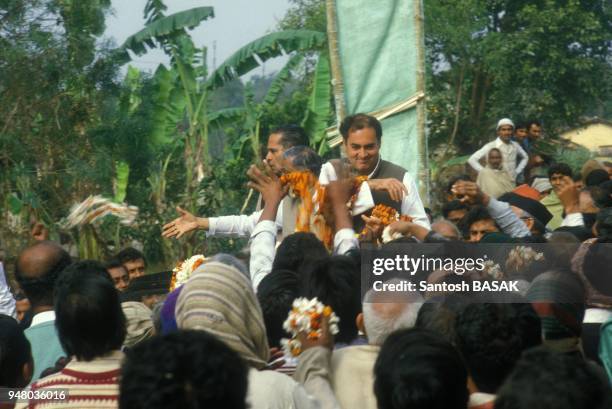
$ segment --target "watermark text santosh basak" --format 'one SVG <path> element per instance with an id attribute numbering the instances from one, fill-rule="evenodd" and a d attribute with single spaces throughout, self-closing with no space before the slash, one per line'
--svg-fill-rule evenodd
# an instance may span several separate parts
<path id="1" fill-rule="evenodd" d="M 500 291 L 509 292 L 519 292 L 518 281 L 479 281 L 455 283 L 429 283 L 423 280 L 416 283 L 405 280 L 398 282 L 390 283 L 386 283 L 380 280 L 373 282 L 373 290 L 379 292 L 432 292 L 496 292 Z"/>

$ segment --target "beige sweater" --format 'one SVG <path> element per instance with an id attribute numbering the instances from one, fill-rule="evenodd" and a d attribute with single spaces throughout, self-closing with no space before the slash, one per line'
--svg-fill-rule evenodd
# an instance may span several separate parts
<path id="1" fill-rule="evenodd" d="M 377 409 L 377 404 L 373 389 L 374 383 L 373 368 L 381 347 L 372 345 L 360 345 L 358 346 L 351 346 L 336 350 L 333 352 L 331 364 L 331 386 L 342 409 Z"/>

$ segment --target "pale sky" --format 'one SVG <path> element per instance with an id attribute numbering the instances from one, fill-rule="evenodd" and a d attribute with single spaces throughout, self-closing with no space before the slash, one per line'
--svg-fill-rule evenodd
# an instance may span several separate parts
<path id="1" fill-rule="evenodd" d="M 166 15 L 196 7 L 210 6 L 214 8 L 215 17 L 204 21 L 191 33 L 196 47 L 208 46 L 208 64 L 211 69 L 213 65 L 213 46 L 216 41 L 216 65 L 218 66 L 237 49 L 267 33 L 274 31 L 279 20 L 283 17 L 289 6 L 289 0 L 165 0 L 167 7 Z M 135 33 L 144 27 L 143 11 L 146 0 L 112 0 L 113 15 L 107 17 L 105 37 L 113 37 L 118 46 L 122 44 L 126 38 Z M 153 72 L 159 63 L 167 63 L 168 59 L 162 51 L 154 49 L 142 56 L 136 56 L 130 64 L 144 70 Z M 266 74 L 279 70 L 287 59 L 280 57 L 266 63 L 264 69 Z M 252 70 L 251 74 L 262 74 L 262 68 Z"/>

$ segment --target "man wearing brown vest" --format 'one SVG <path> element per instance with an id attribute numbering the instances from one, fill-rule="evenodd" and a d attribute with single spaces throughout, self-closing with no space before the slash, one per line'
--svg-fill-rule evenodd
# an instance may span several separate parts
<path id="1" fill-rule="evenodd" d="M 383 204 L 393 208 L 401 214 L 412 217 L 414 222 L 430 230 L 430 225 L 415 183 L 410 174 L 403 168 L 385 160 L 381 159 L 379 151 L 382 137 L 382 127 L 379 121 L 372 116 L 361 114 L 356 114 L 347 117 L 343 120 L 340 128 L 347 157 L 330 161 L 323 165 L 319 179 L 321 184 L 327 184 L 331 181 L 337 180 L 339 176 L 368 176 L 367 182 L 362 183 L 352 211 L 355 231 L 360 231 L 364 224 L 361 216 L 368 213 L 375 205 Z"/>

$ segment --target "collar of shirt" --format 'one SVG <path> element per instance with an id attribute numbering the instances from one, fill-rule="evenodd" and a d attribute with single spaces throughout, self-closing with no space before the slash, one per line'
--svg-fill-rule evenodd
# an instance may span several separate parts
<path id="1" fill-rule="evenodd" d="M 117 369 L 120 365 L 121 362 L 124 357 L 124 353 L 118 350 L 114 350 L 103 356 L 97 357 L 90 361 L 78 361 L 74 355 L 65 368 L 70 370 L 82 372 L 106 372 Z"/>
<path id="2" fill-rule="evenodd" d="M 500 137 L 496 137 L 498 138 L 494 141 L 496 141 L 496 145 L 498 148 L 503 146 L 507 147 L 511 147 L 512 145 L 512 141 L 510 141 L 507 143 L 503 142 Z"/>
<path id="3" fill-rule="evenodd" d="M 379 167 L 380 166 L 381 158 L 380 153 L 378 159 L 378 160 L 376 165 L 373 171 L 368 175 L 368 179 L 371 179 L 373 174 L 375 174 Z"/>
<path id="4" fill-rule="evenodd" d="M 33 316 L 31 324 L 30 327 L 37 325 L 47 322 L 56 320 L 55 319 L 55 312 L 52 310 L 48 311 L 45 311 L 37 314 Z"/>

